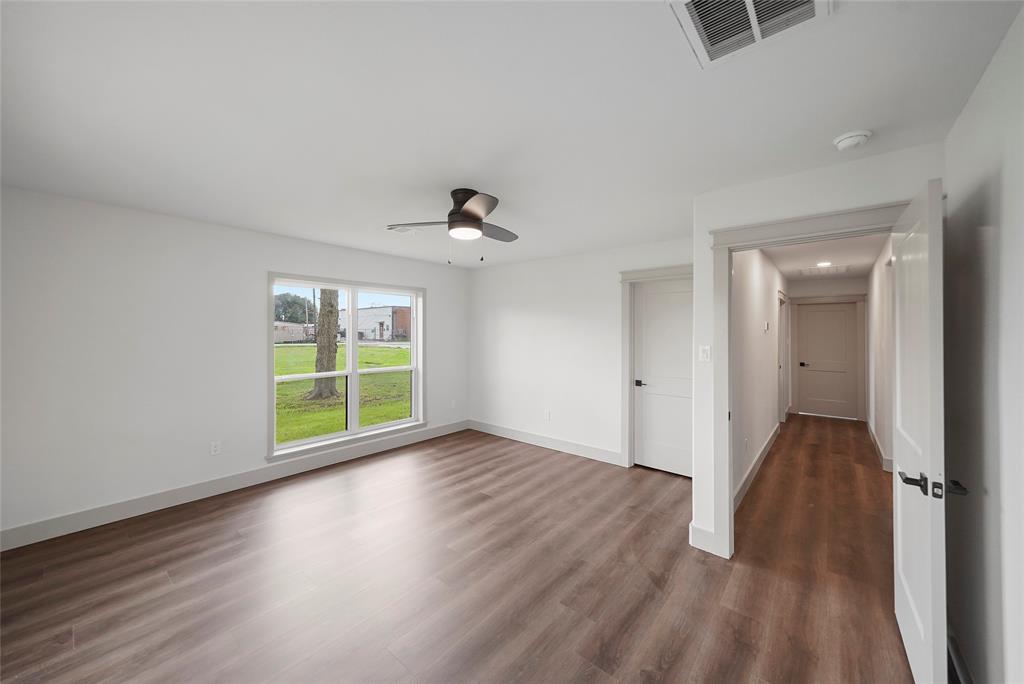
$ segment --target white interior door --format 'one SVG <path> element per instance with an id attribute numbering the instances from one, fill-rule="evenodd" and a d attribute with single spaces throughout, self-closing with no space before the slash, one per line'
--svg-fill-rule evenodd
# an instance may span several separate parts
<path id="1" fill-rule="evenodd" d="M 634 463 L 692 477 L 692 331 L 693 309 L 692 279 L 679 279 L 636 283 L 634 287 L 634 426 Z"/>
<path id="2" fill-rule="evenodd" d="M 893 231 L 895 310 L 894 427 L 893 434 L 894 466 L 894 540 L 895 612 L 912 671 L 916 682 L 946 682 L 946 614 L 944 500 L 944 445 L 942 228 L 943 224 L 941 180 L 933 180 L 905 211 Z"/>
<path id="3" fill-rule="evenodd" d="M 798 376 L 799 412 L 849 418 L 858 418 L 857 393 L 858 373 L 857 352 L 858 348 L 857 307 L 856 303 L 834 303 L 830 304 L 802 304 L 798 306 Z"/>

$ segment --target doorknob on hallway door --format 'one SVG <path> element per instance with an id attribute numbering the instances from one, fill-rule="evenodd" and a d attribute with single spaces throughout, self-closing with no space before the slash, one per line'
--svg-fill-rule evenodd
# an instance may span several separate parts
<path id="1" fill-rule="evenodd" d="M 800 363 L 799 361 L 799 366 L 804 367 L 808 367 L 809 365 L 809 363 L 801 361 Z"/>
<path id="2" fill-rule="evenodd" d="M 647 383 L 645 383 L 641 380 L 638 379 L 634 381 L 634 383 L 636 387 L 640 387 L 647 386 Z"/>

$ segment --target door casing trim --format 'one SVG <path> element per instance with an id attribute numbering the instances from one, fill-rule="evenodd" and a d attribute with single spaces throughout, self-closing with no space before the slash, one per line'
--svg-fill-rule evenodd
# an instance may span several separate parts
<path id="1" fill-rule="evenodd" d="M 634 370 L 634 333 L 635 319 L 633 303 L 635 284 L 643 282 L 678 279 L 693 279 L 693 265 L 691 263 L 673 266 L 649 269 L 624 271 L 620 272 L 622 304 L 622 361 L 621 432 L 621 448 L 626 467 L 634 466 L 635 444 L 634 436 L 635 394 L 633 390 Z M 691 333 L 694 328 L 691 321 Z"/>
<path id="2" fill-rule="evenodd" d="M 711 417 L 712 447 L 711 452 L 713 480 L 711 484 L 713 505 L 712 527 L 691 522 L 690 541 L 692 545 L 726 558 L 733 556 L 735 545 L 732 481 L 733 477 L 729 413 L 731 405 L 730 349 L 731 283 L 732 258 L 733 252 L 789 244 L 796 244 L 890 232 L 910 201 L 897 202 L 760 223 L 721 228 L 710 231 L 712 298 L 712 386 Z M 695 489 L 705 484 L 699 481 L 700 468 L 694 465 Z M 698 426 L 694 424 L 695 440 Z M 696 448 L 693 457 L 699 458 Z"/>

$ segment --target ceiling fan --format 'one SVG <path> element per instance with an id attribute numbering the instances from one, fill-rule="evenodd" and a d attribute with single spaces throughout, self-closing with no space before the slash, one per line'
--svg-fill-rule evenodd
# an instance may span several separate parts
<path id="1" fill-rule="evenodd" d="M 498 203 L 497 197 L 470 189 L 460 188 L 451 191 L 453 206 L 448 215 L 447 221 L 435 221 L 394 224 L 387 225 L 388 230 L 401 232 L 423 227 L 447 225 L 449 235 L 453 238 L 461 240 L 474 240 L 482 237 L 486 237 L 503 242 L 511 242 L 518 239 L 518 235 L 506 229 L 482 220 L 494 210 Z"/>

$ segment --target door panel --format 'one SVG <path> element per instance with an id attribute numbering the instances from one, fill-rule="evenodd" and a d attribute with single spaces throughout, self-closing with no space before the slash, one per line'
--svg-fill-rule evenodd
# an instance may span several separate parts
<path id="1" fill-rule="evenodd" d="M 692 282 L 686 279 L 637 283 L 634 287 L 634 377 L 645 384 L 635 388 L 635 444 L 634 463 L 688 476 L 692 475 Z"/>
<path id="2" fill-rule="evenodd" d="M 851 418 L 858 418 L 857 395 L 858 372 L 857 353 L 857 309 L 854 303 L 798 305 L 798 320 L 799 394 L 799 412 Z"/>
<path id="3" fill-rule="evenodd" d="M 946 624 L 943 397 L 942 198 L 941 181 L 933 180 L 905 211 L 893 232 L 895 305 L 894 310 L 895 347 L 893 456 L 894 460 L 894 575 L 895 611 L 911 669 L 917 682 L 946 682 Z M 925 490 L 901 481 L 900 472 L 909 478 L 929 478 Z"/>

